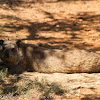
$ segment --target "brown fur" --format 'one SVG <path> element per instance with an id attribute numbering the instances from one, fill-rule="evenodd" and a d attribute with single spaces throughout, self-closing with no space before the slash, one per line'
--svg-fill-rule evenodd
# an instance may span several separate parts
<path id="1" fill-rule="evenodd" d="M 56 72 L 63 73 L 71 73 L 88 72 L 99 72 L 100 70 L 100 55 L 96 53 L 87 51 L 85 50 L 69 50 L 63 51 L 65 50 L 49 49 L 45 48 L 36 46 L 29 44 L 20 44 L 20 42 L 10 41 L 4 41 L 2 42 L 1 43 L 0 58 L 1 58 L 9 69 L 15 73 L 20 73 L 24 71 L 34 71 L 46 73 L 52 73 Z M 11 48 L 15 48 L 14 50 Z"/>

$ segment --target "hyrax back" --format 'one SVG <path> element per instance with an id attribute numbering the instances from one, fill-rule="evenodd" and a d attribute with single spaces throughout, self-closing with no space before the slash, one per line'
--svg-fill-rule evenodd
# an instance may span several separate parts
<path id="1" fill-rule="evenodd" d="M 71 73 L 88 72 L 99 72 L 100 70 L 100 55 L 96 53 L 87 51 L 85 50 L 66 50 L 68 51 L 53 49 L 49 49 L 36 46 L 28 44 L 23 44 L 19 42 L 21 41 L 5 41 L 1 40 L 0 43 L 0 57 L 4 62 L 6 65 L 11 71 L 12 68 L 12 71 L 18 73 L 16 72 L 31 71 L 29 70 L 34 71 L 46 73 L 53 73 L 57 72 L 62 73 Z"/>

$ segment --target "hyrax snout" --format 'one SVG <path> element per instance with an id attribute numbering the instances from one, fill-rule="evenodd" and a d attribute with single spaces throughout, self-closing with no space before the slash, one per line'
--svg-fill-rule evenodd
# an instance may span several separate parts
<path id="1" fill-rule="evenodd" d="M 51 49 L 35 46 L 31 44 L 22 44 L 20 40 L 14 41 L 16 40 L 0 40 L 0 57 L 5 64 L 8 68 L 10 70 L 14 73 L 20 73 L 24 71 L 35 71 L 45 73 L 53 73 L 57 72 L 60 73 L 73 73 L 90 72 L 100 72 L 100 55 L 96 53 L 87 51 L 85 50 L 66 50 Z"/>

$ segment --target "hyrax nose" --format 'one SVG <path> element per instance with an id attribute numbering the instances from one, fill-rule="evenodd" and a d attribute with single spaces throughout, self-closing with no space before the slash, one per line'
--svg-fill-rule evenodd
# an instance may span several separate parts
<path id="1" fill-rule="evenodd" d="M 14 48 L 12 48 L 11 51 L 16 51 L 16 49 Z"/>

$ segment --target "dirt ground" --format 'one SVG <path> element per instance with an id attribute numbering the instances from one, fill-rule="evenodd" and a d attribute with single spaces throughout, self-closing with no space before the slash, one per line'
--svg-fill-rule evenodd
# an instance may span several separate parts
<path id="1" fill-rule="evenodd" d="M 10 39 L 24 39 L 23 42 L 25 43 L 29 43 L 37 45 L 42 42 L 42 46 L 49 48 L 68 49 L 84 49 L 93 51 L 97 53 L 100 53 L 100 1 L 98 0 L 40 0 L 42 1 L 36 0 L 17 0 L 19 1 L 14 0 L 13 3 L 0 3 L 0 39 L 5 39 L 3 40 Z M 76 74 L 63 74 L 57 73 L 49 75 L 47 74 L 39 73 L 41 74 L 34 73 L 30 72 L 32 73 L 24 73 L 25 76 L 29 74 L 33 74 L 28 78 L 32 78 L 37 76 L 41 76 L 40 78 L 45 76 L 48 79 L 52 81 L 56 81 L 55 80 L 63 85 L 67 85 L 69 87 L 76 87 L 75 91 L 78 91 L 78 95 L 75 95 L 75 93 L 66 94 L 66 96 L 55 96 L 54 100 L 100 100 L 100 73 L 86 74 L 88 73 Z M 20 97 L 19 100 L 21 100 Z M 36 99 L 31 99 L 34 100 Z"/>

